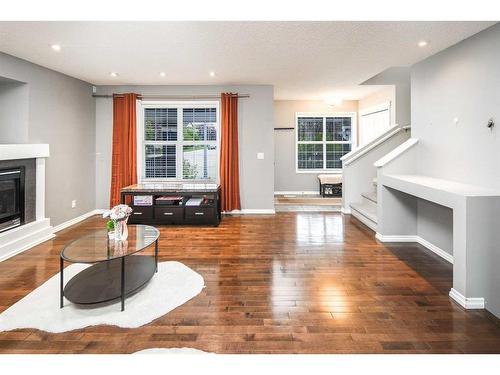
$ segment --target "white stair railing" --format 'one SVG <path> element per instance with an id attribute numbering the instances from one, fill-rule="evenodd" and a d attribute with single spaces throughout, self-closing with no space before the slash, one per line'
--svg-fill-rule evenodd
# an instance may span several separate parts
<path id="1" fill-rule="evenodd" d="M 339 159 L 343 162 L 343 166 L 346 166 L 350 164 L 367 153 L 395 135 L 402 131 L 407 131 L 411 129 L 411 125 L 400 126 L 396 125 L 385 132 L 373 140 L 366 144 L 356 149 L 351 151 Z"/>

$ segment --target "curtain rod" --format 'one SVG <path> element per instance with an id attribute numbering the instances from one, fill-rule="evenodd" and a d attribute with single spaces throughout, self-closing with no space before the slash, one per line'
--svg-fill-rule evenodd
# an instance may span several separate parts
<path id="1" fill-rule="evenodd" d="M 174 100 L 179 99 L 219 99 L 222 97 L 219 95 L 142 95 L 138 94 L 138 99 L 170 99 Z M 92 97 L 97 98 L 112 98 L 114 95 L 106 94 L 93 94 Z M 248 94 L 234 94 L 239 98 L 248 98 L 251 96 Z M 123 95 L 117 94 L 116 97 L 123 97 Z"/>

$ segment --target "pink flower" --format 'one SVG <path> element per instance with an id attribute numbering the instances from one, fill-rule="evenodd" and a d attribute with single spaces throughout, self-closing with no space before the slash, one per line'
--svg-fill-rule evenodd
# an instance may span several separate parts
<path id="1" fill-rule="evenodd" d="M 111 220 L 116 221 L 123 220 L 130 216 L 132 212 L 132 208 L 127 205 L 123 204 L 118 204 L 120 205 L 115 206 L 109 210 L 104 212 L 103 214 L 103 218 L 109 217 Z"/>

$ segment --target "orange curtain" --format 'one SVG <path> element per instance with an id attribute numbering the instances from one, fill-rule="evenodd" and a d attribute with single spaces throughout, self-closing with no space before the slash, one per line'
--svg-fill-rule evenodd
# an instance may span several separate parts
<path id="1" fill-rule="evenodd" d="M 229 211 L 241 209 L 239 183 L 238 132 L 238 95 L 230 93 L 221 93 L 221 144 L 220 167 L 221 203 L 222 211 Z"/>
<path id="2" fill-rule="evenodd" d="M 136 106 L 137 94 L 131 93 L 125 94 L 113 94 L 113 128 L 112 161 L 111 185 L 110 196 L 110 208 L 120 203 L 120 192 L 122 188 L 137 183 L 137 162 L 136 158 L 137 152 L 136 129 Z"/>

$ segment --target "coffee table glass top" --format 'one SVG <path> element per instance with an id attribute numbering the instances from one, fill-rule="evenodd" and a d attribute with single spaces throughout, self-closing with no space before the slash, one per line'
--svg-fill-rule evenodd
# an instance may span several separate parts
<path id="1" fill-rule="evenodd" d="M 67 261 L 77 263 L 94 263 L 119 258 L 133 254 L 146 248 L 155 242 L 159 237 L 159 231 L 155 227 L 144 225 L 128 225 L 128 237 L 126 241 L 116 241 L 113 239 L 108 239 L 107 229 L 98 230 L 77 239 L 66 246 L 61 253 L 61 257 Z"/>

